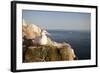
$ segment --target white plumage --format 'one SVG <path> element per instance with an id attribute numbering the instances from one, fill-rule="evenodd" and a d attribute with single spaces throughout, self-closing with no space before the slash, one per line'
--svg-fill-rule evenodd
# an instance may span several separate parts
<path id="1" fill-rule="evenodd" d="M 47 45 L 48 41 L 48 38 L 46 34 L 48 34 L 48 32 L 44 30 L 42 30 L 41 34 L 42 35 L 37 37 L 33 40 L 32 40 L 34 44 L 45 45 Z"/>
<path id="2" fill-rule="evenodd" d="M 48 31 L 43 30 L 41 34 L 41 37 L 39 39 L 39 44 L 42 45 L 46 45 L 47 43 L 47 34 L 46 36 L 47 32 Z"/>

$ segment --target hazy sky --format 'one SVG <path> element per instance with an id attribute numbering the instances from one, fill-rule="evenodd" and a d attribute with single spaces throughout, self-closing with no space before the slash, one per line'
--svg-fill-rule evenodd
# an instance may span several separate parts
<path id="1" fill-rule="evenodd" d="M 90 21 L 91 23 L 90 19 L 91 17 L 90 13 L 83 13 L 69 12 L 62 12 L 48 11 L 42 11 L 28 10 L 23 10 L 23 18 L 26 22 L 36 24 L 45 29 L 60 30 L 83 30 L 87 31 L 90 30 L 90 23 L 91 25 Z"/>

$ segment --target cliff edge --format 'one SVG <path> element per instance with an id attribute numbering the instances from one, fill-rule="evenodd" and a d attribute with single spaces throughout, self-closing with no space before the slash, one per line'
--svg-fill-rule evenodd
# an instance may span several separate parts
<path id="1" fill-rule="evenodd" d="M 41 33 L 43 29 L 42 30 L 39 26 L 32 24 L 28 24 L 24 23 L 22 26 L 22 33 L 23 31 L 22 35 L 23 41 L 22 40 L 23 44 L 23 62 L 40 62 L 55 61 L 66 61 L 73 60 L 77 60 L 77 56 L 75 55 L 74 50 L 71 46 L 71 45 L 65 42 L 60 43 L 52 40 L 51 38 L 47 36 L 43 33 L 46 37 L 45 37 L 46 39 L 46 43 L 43 45 L 42 45 L 39 43 L 41 39 L 44 39 L 45 40 L 41 35 L 43 34 Z"/>

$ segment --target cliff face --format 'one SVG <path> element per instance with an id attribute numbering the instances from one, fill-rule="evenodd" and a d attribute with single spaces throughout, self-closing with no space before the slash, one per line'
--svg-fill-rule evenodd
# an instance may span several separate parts
<path id="1" fill-rule="evenodd" d="M 41 28 L 35 25 L 31 25 L 31 28 L 30 25 L 24 25 L 22 26 L 23 38 L 23 61 L 24 63 L 31 62 L 39 62 L 54 61 L 62 61 L 66 60 L 66 61 L 78 59 L 77 58 L 74 52 L 74 50 L 70 47 L 72 46 L 65 42 L 61 43 L 59 43 L 57 42 L 52 40 L 52 39 L 48 37 L 47 40 L 47 44 L 45 45 L 41 45 L 37 43 L 36 43 L 32 41 L 36 39 L 35 38 L 41 35 Z"/>
<path id="2" fill-rule="evenodd" d="M 43 46 L 45 45 L 39 45 L 31 46 L 31 45 L 27 47 L 23 47 L 23 62 L 38 62 L 53 61 L 66 61 L 64 60 L 68 61 L 77 59 L 77 58 L 74 52 L 71 52 L 74 50 L 70 47 L 65 47 L 67 46 L 58 48 L 57 46 L 47 45 Z"/>
<path id="3" fill-rule="evenodd" d="M 76 56 L 76 55 L 72 53 L 72 48 L 65 47 L 61 48 L 58 48 L 54 46 L 41 46 L 37 45 L 39 46 L 31 46 L 27 48 L 23 48 L 24 52 L 23 50 L 23 62 L 39 62 L 52 61 L 62 61 L 66 60 L 67 61 L 71 60 L 75 60 Z"/>

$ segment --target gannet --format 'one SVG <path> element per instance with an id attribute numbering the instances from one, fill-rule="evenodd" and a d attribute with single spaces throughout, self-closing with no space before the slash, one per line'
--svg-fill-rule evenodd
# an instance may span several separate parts
<path id="1" fill-rule="evenodd" d="M 46 34 L 49 34 L 46 30 L 42 30 L 41 35 L 41 37 L 39 39 L 39 44 L 42 45 L 46 45 L 48 41 L 47 42 L 48 39 Z"/>
<path id="2" fill-rule="evenodd" d="M 41 32 L 41 36 L 37 37 L 33 40 L 31 41 L 35 44 L 42 45 L 47 45 L 48 41 L 48 38 L 46 34 L 48 34 L 49 36 L 49 34 L 46 30 L 42 30 Z"/>

